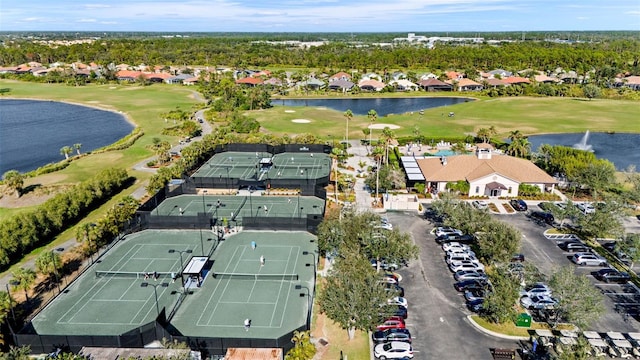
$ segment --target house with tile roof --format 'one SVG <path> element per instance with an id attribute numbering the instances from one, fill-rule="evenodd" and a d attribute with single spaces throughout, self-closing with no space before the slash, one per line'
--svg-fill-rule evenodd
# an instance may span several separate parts
<path id="1" fill-rule="evenodd" d="M 356 85 L 350 81 L 346 80 L 336 80 L 331 82 L 330 81 L 329 86 L 328 85 L 329 90 L 340 91 L 347 92 L 345 91 L 349 91 Z"/>
<path id="2" fill-rule="evenodd" d="M 622 79 L 616 79 L 616 83 L 620 85 L 618 86 L 626 87 L 630 88 L 634 90 L 640 90 L 640 76 L 628 76 Z"/>
<path id="3" fill-rule="evenodd" d="M 534 81 L 537 83 L 555 83 L 559 82 L 559 79 L 552 77 L 550 77 L 545 74 L 539 74 L 534 76 Z"/>
<path id="4" fill-rule="evenodd" d="M 263 83 L 263 80 L 259 78 L 251 77 L 244 77 L 246 78 L 242 78 L 235 81 L 236 84 L 240 84 L 245 85 L 251 87 L 259 85 Z"/>
<path id="5" fill-rule="evenodd" d="M 351 79 L 351 75 L 345 72 L 339 72 L 329 77 L 329 82 L 340 81 L 340 80 L 345 81 L 350 81 Z"/>
<path id="6" fill-rule="evenodd" d="M 445 73 L 445 77 L 446 75 L 447 79 L 452 80 L 460 79 L 464 78 L 464 74 L 457 72 L 453 71 L 449 71 Z"/>
<path id="7" fill-rule="evenodd" d="M 502 80 L 494 78 L 489 78 L 483 81 L 483 82 L 487 88 L 501 88 L 506 86 L 508 84 Z"/>
<path id="8" fill-rule="evenodd" d="M 418 89 L 418 85 L 408 80 L 404 79 L 399 79 L 401 80 L 394 80 L 389 83 L 389 85 L 393 86 L 396 90 L 397 91 L 414 91 Z"/>
<path id="9" fill-rule="evenodd" d="M 540 188 L 542 192 L 550 192 L 555 188 L 557 181 L 530 161 L 494 152 L 489 146 L 478 146 L 474 155 L 460 155 L 437 157 L 428 157 L 416 161 L 425 181 L 426 188 L 441 191 L 446 191 L 446 184 L 461 181 L 467 181 L 470 185 L 469 196 L 508 197 L 517 197 L 520 184 L 534 185 Z"/>
<path id="10" fill-rule="evenodd" d="M 371 79 L 369 80 L 361 80 L 358 84 L 361 90 L 366 91 L 379 91 L 383 90 L 386 85 L 386 84 L 380 81 Z"/>
<path id="11" fill-rule="evenodd" d="M 527 78 L 515 76 L 510 76 L 512 77 L 506 77 L 501 80 L 510 85 L 523 84 L 529 84 L 532 82 Z"/>
<path id="12" fill-rule="evenodd" d="M 470 79 L 465 78 L 461 78 L 456 81 L 454 80 L 448 80 L 447 82 L 451 81 L 452 85 L 454 81 L 457 83 L 457 87 L 458 91 L 480 91 L 483 89 L 483 85 L 476 82 Z"/>
<path id="13" fill-rule="evenodd" d="M 321 80 L 313 77 L 311 77 L 307 79 L 307 80 L 296 83 L 296 87 L 301 88 L 306 88 L 312 90 L 318 90 L 325 87 L 325 83 Z"/>

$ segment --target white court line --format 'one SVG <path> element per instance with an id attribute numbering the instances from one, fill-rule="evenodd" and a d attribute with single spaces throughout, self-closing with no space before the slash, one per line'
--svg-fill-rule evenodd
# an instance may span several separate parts
<path id="1" fill-rule="evenodd" d="M 209 314 L 206 324 L 206 326 L 211 323 L 211 319 L 214 315 L 219 304 L 216 300 L 213 310 Z M 220 283 L 219 280 L 214 290 L 209 298 L 209 301 L 204 309 L 206 310 L 212 302 L 213 297 L 217 290 Z M 220 294 L 219 298 L 222 298 L 225 293 L 228 286 L 230 282 L 228 280 L 222 290 L 222 294 Z M 232 256 L 231 259 L 232 260 L 236 259 L 236 255 L 240 247 L 236 247 Z M 201 322 L 202 318 L 207 311 L 203 311 L 203 313 L 198 320 L 197 324 L 199 327 Z M 225 268 L 226 273 L 232 263 L 230 260 Z M 239 261 L 236 261 L 235 263 L 234 272 L 237 267 L 239 262 Z M 241 259 L 244 252 L 244 246 L 243 251 L 240 255 Z"/>
<path id="2" fill-rule="evenodd" d="M 284 306 L 280 320 L 280 329 L 283 323 L 287 308 L 289 298 L 291 297 L 291 290 L 292 282 L 289 282 L 289 289 Z M 291 258 L 291 254 L 294 249 L 297 249 L 296 253 L 295 260 L 293 267 L 293 270 L 295 270 L 297 266 L 299 255 L 300 257 L 300 247 L 290 247 L 290 252 L 289 259 Z M 282 287 L 284 286 L 284 282 L 282 282 L 280 287 L 278 296 L 272 317 L 270 324 L 271 325 L 275 316 L 275 310 L 277 309 L 277 305 L 280 299 L 282 292 Z"/>
<path id="3" fill-rule="evenodd" d="M 220 303 L 225 304 L 246 304 L 246 302 L 225 301 L 219 301 Z M 268 305 L 273 305 L 278 303 L 276 302 L 250 302 L 253 304 Z"/>

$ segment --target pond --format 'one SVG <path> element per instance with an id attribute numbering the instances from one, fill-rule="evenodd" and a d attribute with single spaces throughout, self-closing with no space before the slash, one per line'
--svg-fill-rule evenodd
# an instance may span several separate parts
<path id="1" fill-rule="evenodd" d="M 640 134 L 622 133 L 609 133 L 599 132 L 591 133 L 587 131 L 586 133 L 549 134 L 529 136 L 528 139 L 531 144 L 531 150 L 535 152 L 542 144 L 559 145 L 583 149 L 589 151 L 593 151 L 598 158 L 603 158 L 608 160 L 615 164 L 617 170 L 624 170 L 631 165 L 635 166 L 636 170 L 640 169 L 640 151 L 637 150 L 640 143 Z"/>
<path id="2" fill-rule="evenodd" d="M 376 111 L 379 117 L 381 117 L 391 114 L 399 114 L 411 112 L 418 112 L 422 110 L 437 107 L 443 107 L 471 101 L 474 99 L 458 97 L 411 97 L 409 98 L 359 98 L 333 99 L 285 99 L 272 101 L 273 106 L 285 106 L 298 107 L 302 106 L 319 107 L 324 107 L 343 112 L 350 109 L 354 115 L 366 115 L 372 109 Z"/>
<path id="3" fill-rule="evenodd" d="M 26 172 L 36 169 L 49 163 L 61 161 L 65 157 L 60 153 L 61 147 L 81 144 L 80 152 L 85 153 L 111 144 L 129 134 L 134 128 L 132 124 L 127 121 L 123 115 L 90 107 L 50 101 L 8 99 L 0 101 L 0 175 L 11 169 Z"/>

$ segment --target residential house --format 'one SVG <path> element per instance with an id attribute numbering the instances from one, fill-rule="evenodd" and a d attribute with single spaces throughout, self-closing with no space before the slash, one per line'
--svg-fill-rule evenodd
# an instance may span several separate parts
<path id="1" fill-rule="evenodd" d="M 452 85 L 441 81 L 436 78 L 429 78 L 429 79 L 417 81 L 419 82 L 416 84 L 426 91 L 432 92 L 437 91 L 452 91 L 453 87 Z"/>
<path id="2" fill-rule="evenodd" d="M 183 85 L 187 85 L 188 86 L 194 85 L 200 80 L 199 77 L 196 77 L 194 76 L 183 80 Z"/>
<path id="3" fill-rule="evenodd" d="M 513 74 L 512 72 L 504 70 L 505 69 L 496 69 L 488 72 L 490 78 L 496 78 L 496 76 L 500 78 L 503 78 L 512 76 Z"/>
<path id="4" fill-rule="evenodd" d="M 335 80 L 329 83 L 329 90 L 340 91 L 347 92 L 345 91 L 349 91 L 356 85 L 350 81 L 346 80 Z"/>
<path id="5" fill-rule="evenodd" d="M 416 161 L 425 179 L 425 185 L 429 190 L 446 191 L 447 183 L 466 181 L 470 184 L 469 196 L 508 197 L 517 197 L 520 183 L 539 187 L 542 192 L 551 192 L 557 183 L 555 179 L 536 166 L 531 161 L 506 155 L 494 153 L 488 144 L 480 144 L 473 155 L 457 155 L 445 157 L 428 157 Z"/>
<path id="6" fill-rule="evenodd" d="M 175 76 L 171 76 L 168 74 L 165 75 L 169 75 L 164 81 L 168 84 L 182 84 L 184 80 L 194 78 L 193 74 L 188 74 L 184 73 L 186 74 L 180 74 Z M 237 80 L 236 83 L 238 83 Z"/>
<path id="7" fill-rule="evenodd" d="M 376 80 L 363 80 L 358 83 L 358 85 L 362 91 L 375 91 L 379 92 L 379 91 L 383 90 L 386 85 L 386 84 L 380 81 Z"/>
<path id="8" fill-rule="evenodd" d="M 391 73 L 391 77 L 392 79 L 397 81 L 398 80 L 407 79 L 407 75 L 403 72 L 398 71 Z"/>
<path id="9" fill-rule="evenodd" d="M 640 90 L 640 76 L 628 76 L 620 80 L 620 86 L 626 87 L 630 88 L 634 90 Z"/>
<path id="10" fill-rule="evenodd" d="M 502 79 L 506 84 L 513 85 L 520 85 L 529 84 L 532 82 L 527 78 L 515 76 L 510 76 L 512 77 L 506 77 Z"/>
<path id="11" fill-rule="evenodd" d="M 373 80 L 382 81 L 382 77 L 379 75 L 375 73 L 368 73 L 362 75 L 361 80 Z"/>
<path id="12" fill-rule="evenodd" d="M 236 84 L 240 84 L 252 87 L 259 85 L 263 83 L 263 80 L 259 78 L 251 77 L 245 77 L 235 81 Z"/>
<path id="13" fill-rule="evenodd" d="M 457 80 L 465 78 L 464 77 L 464 75 L 465 74 L 454 71 L 449 71 L 445 73 L 445 76 L 450 80 Z"/>
<path id="14" fill-rule="evenodd" d="M 0 67 L 0 74 L 15 73 L 18 69 L 18 67 Z"/>
<path id="15" fill-rule="evenodd" d="M 438 76 L 432 73 L 424 73 L 426 74 L 422 74 L 419 78 L 419 80 L 437 79 L 438 79 Z"/>
<path id="16" fill-rule="evenodd" d="M 282 85 L 282 80 L 274 77 L 271 77 L 263 82 L 263 84 L 268 85 L 272 87 L 281 87 Z"/>
<path id="17" fill-rule="evenodd" d="M 458 91 L 480 91 L 483 89 L 483 85 L 476 82 L 470 79 L 464 78 L 460 79 L 456 81 Z"/>
<path id="18" fill-rule="evenodd" d="M 545 75 L 546 74 L 539 74 L 534 76 L 534 81 L 537 83 L 555 83 L 559 82 L 559 79 Z"/>
<path id="19" fill-rule="evenodd" d="M 149 81 L 153 83 L 161 83 L 166 81 L 172 77 L 172 75 L 167 73 L 157 73 L 153 72 L 155 73 L 144 73 L 145 78 Z"/>
<path id="20" fill-rule="evenodd" d="M 489 78 L 483 81 L 483 82 L 487 88 L 491 88 L 495 89 L 500 88 L 507 86 L 507 83 L 504 81 L 499 79 L 493 78 Z"/>
<path id="21" fill-rule="evenodd" d="M 313 77 L 309 78 L 305 81 L 301 81 L 296 84 L 296 87 L 301 88 L 306 88 L 310 90 L 317 90 L 321 89 L 325 87 L 325 85 L 324 81 L 323 81 Z"/>
<path id="22" fill-rule="evenodd" d="M 345 81 L 351 81 L 351 75 L 345 72 L 339 72 L 329 77 L 329 82 L 340 81 L 340 80 Z"/>
<path id="23" fill-rule="evenodd" d="M 130 70 L 120 70 L 116 72 L 116 76 L 117 80 L 122 81 L 124 81 L 133 82 L 137 80 L 139 76 L 143 74 L 142 72 Z"/>
<path id="24" fill-rule="evenodd" d="M 399 79 L 401 80 L 394 80 L 389 83 L 389 85 L 393 86 L 396 90 L 397 91 L 414 91 L 418 89 L 418 85 L 408 80 L 404 79 Z"/>

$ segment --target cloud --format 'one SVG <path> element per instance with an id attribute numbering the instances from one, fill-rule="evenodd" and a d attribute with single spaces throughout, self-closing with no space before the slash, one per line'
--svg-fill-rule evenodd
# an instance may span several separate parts
<path id="1" fill-rule="evenodd" d="M 95 19 L 80 19 L 78 20 L 77 21 L 77 22 L 82 23 L 94 23 L 98 21 Z"/>
<path id="2" fill-rule="evenodd" d="M 84 4 L 83 6 L 88 9 L 97 9 L 106 8 L 110 8 L 111 6 L 107 4 Z"/>
<path id="3" fill-rule="evenodd" d="M 579 20 L 588 20 L 591 18 L 589 17 L 584 16 L 580 16 L 576 18 Z"/>
<path id="4" fill-rule="evenodd" d="M 628 11 L 623 14 L 632 15 L 640 15 L 640 10 L 630 10 L 632 11 Z"/>

